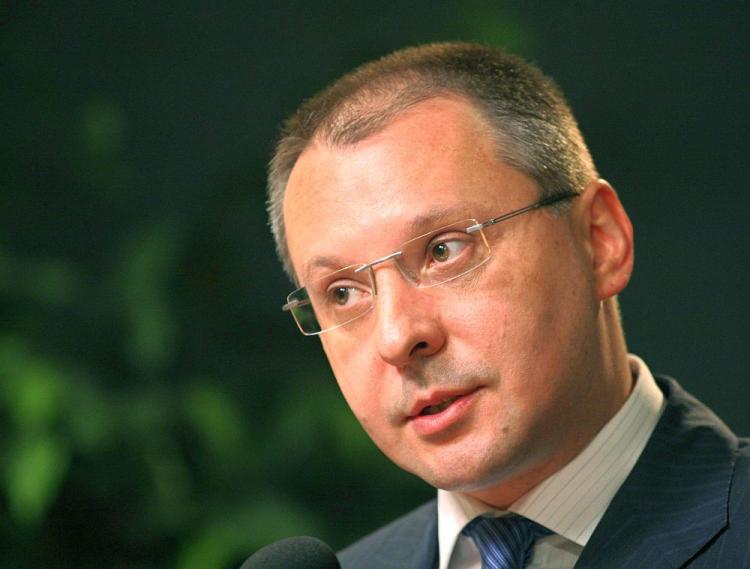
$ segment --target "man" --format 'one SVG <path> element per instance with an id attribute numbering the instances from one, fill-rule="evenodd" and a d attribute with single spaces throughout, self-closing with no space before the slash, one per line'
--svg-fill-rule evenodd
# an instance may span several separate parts
<path id="1" fill-rule="evenodd" d="M 616 296 L 627 285 L 633 266 L 633 231 L 628 217 L 614 189 L 599 176 L 570 110 L 553 81 L 523 60 L 487 46 L 456 43 L 406 49 L 359 68 L 307 102 L 287 121 L 271 165 L 268 209 L 283 266 L 300 287 L 289 295 L 286 306 L 305 335 L 318 335 L 347 403 L 375 443 L 398 465 L 438 488 L 437 499 L 342 551 L 343 567 L 462 569 L 484 567 L 750 567 L 749 457 L 747 442 L 738 440 L 713 414 L 668 379 L 655 379 L 643 361 L 627 353 Z"/>

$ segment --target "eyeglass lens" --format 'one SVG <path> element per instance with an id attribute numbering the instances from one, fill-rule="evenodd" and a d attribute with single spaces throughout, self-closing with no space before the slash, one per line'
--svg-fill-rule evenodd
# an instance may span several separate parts
<path id="1" fill-rule="evenodd" d="M 485 237 L 481 231 L 467 233 L 466 228 L 476 224 L 476 220 L 468 219 L 432 231 L 404 243 L 392 258 L 405 278 L 416 286 L 424 288 L 439 285 L 457 278 L 475 269 L 489 259 L 490 249 Z M 344 325 L 362 316 L 374 307 L 375 290 L 373 265 L 353 265 L 328 274 L 309 283 L 288 296 L 288 306 L 303 334 L 313 335 Z"/>

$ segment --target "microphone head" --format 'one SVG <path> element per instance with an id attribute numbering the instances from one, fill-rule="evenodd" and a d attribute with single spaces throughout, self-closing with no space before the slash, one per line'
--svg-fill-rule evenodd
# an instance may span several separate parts
<path id="1" fill-rule="evenodd" d="M 239 569 L 340 569 L 340 565 L 334 553 L 330 547 L 317 538 L 305 536 L 299 536 L 284 539 L 273 543 L 262 548 L 245 561 Z"/>

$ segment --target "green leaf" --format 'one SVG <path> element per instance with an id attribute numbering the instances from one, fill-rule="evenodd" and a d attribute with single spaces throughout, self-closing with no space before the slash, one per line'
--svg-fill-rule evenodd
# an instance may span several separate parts
<path id="1" fill-rule="evenodd" d="M 128 333 L 125 337 L 125 350 L 135 368 L 144 371 L 159 371 L 173 359 L 176 344 L 177 326 L 168 288 L 181 250 L 181 237 L 175 223 L 163 223 L 151 227 L 136 236 L 125 249 L 121 267 L 117 276 L 127 320 Z"/>
<path id="2" fill-rule="evenodd" d="M 212 383 L 210 379 L 200 383 L 195 383 L 188 388 L 183 400 L 185 412 L 207 451 L 213 455 L 225 468 L 228 462 L 236 462 L 237 457 L 248 451 L 244 433 L 244 423 L 241 410 L 231 395 Z"/>
<path id="3" fill-rule="evenodd" d="M 62 372 L 49 362 L 42 358 L 29 353 L 17 346 L 15 351 L 11 349 L 12 343 L 3 343 L 0 353 L 7 355 L 9 359 L 4 359 L 0 371 L 2 378 L 2 396 L 5 400 L 9 413 L 19 430 L 34 430 L 47 428 L 59 415 L 65 402 L 66 384 Z"/>
<path id="4" fill-rule="evenodd" d="M 222 513 L 220 518 L 209 521 L 185 546 L 177 564 L 177 569 L 198 569 L 230 567 L 229 563 L 242 559 L 266 544 L 293 535 L 314 535 L 321 532 L 320 521 L 296 504 L 277 496 L 271 496 L 256 504 L 249 510 L 232 512 L 227 507 Z"/>
<path id="5" fill-rule="evenodd" d="M 86 154 L 89 159 L 96 159 L 105 160 L 118 155 L 122 152 L 125 142 L 125 116 L 121 108 L 113 101 L 100 98 L 90 101 L 83 110 L 81 125 L 82 138 Z"/>
<path id="6" fill-rule="evenodd" d="M 8 459 L 5 472 L 5 483 L 11 519 L 20 526 L 38 525 L 57 496 L 62 481 L 67 471 L 70 459 L 69 452 L 64 442 L 50 434 L 39 434 L 33 435 L 23 434 L 8 451 Z"/>

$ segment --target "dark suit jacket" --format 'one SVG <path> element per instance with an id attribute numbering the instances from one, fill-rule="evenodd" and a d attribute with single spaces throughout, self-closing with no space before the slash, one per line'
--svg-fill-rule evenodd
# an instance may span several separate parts
<path id="1" fill-rule="evenodd" d="M 647 569 L 676 568 L 750 569 L 750 439 L 738 439 L 713 413 L 685 391 L 673 379 L 656 378 L 668 401 L 664 413 L 634 469 L 616 495 L 576 564 L 576 569 Z M 435 569 L 438 561 L 436 502 L 433 500 L 345 549 L 339 555 L 343 569 Z"/>

